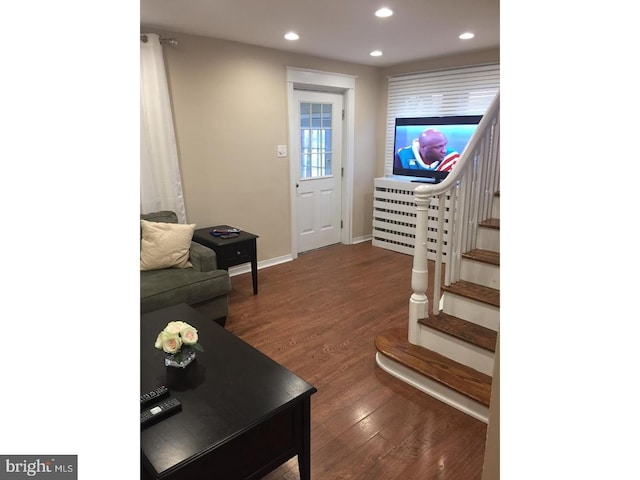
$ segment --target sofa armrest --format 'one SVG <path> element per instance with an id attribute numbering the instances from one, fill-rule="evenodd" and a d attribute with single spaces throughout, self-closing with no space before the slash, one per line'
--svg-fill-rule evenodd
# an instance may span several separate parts
<path id="1" fill-rule="evenodd" d="M 217 269 L 217 259 L 215 251 L 203 245 L 192 241 L 191 243 L 189 260 L 192 264 L 194 269 L 198 271 L 205 272 L 211 271 Z"/>

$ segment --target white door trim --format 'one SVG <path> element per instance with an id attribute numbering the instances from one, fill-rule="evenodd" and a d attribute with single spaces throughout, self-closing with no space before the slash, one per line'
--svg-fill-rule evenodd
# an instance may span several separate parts
<path id="1" fill-rule="evenodd" d="M 352 244 L 353 173 L 354 157 L 355 152 L 354 141 L 355 80 L 356 76 L 291 67 L 287 67 L 287 90 L 289 125 L 289 153 L 294 151 L 291 139 L 291 133 L 297 130 L 298 115 L 293 97 L 295 88 L 324 92 L 341 93 L 344 99 L 344 109 L 345 113 L 343 123 L 342 162 L 344 173 L 342 177 L 342 194 L 341 209 L 343 224 L 341 232 L 341 244 Z M 290 177 L 290 210 L 292 258 L 297 258 L 298 254 L 296 195 L 296 160 L 289 157 Z"/>

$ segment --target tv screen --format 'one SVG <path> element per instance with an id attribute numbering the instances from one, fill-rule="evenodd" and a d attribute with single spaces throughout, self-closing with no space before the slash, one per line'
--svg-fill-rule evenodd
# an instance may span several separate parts
<path id="1" fill-rule="evenodd" d="M 396 118 L 395 123 L 393 175 L 424 178 L 436 182 L 442 181 L 455 166 L 459 158 L 477 127 L 483 115 L 459 116 Z"/>

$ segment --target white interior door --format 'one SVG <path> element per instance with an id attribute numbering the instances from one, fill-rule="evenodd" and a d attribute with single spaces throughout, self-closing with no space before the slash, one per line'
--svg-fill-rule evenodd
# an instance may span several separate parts
<path id="1" fill-rule="evenodd" d="M 296 146 L 292 159 L 297 165 L 296 197 L 298 253 L 341 242 L 341 217 L 342 125 L 343 99 L 342 95 L 329 93 L 294 90 L 294 97 L 298 115 L 297 132 L 293 132 Z"/>

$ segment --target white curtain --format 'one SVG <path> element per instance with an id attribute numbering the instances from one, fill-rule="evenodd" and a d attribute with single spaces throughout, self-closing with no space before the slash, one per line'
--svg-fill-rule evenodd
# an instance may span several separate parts
<path id="1" fill-rule="evenodd" d="M 163 210 L 170 210 L 176 212 L 179 223 L 186 223 L 186 218 L 172 114 L 160 37 L 156 34 L 145 34 L 147 41 L 140 40 L 140 100 L 141 104 L 140 123 L 140 171 L 141 183 L 140 214 Z"/>

